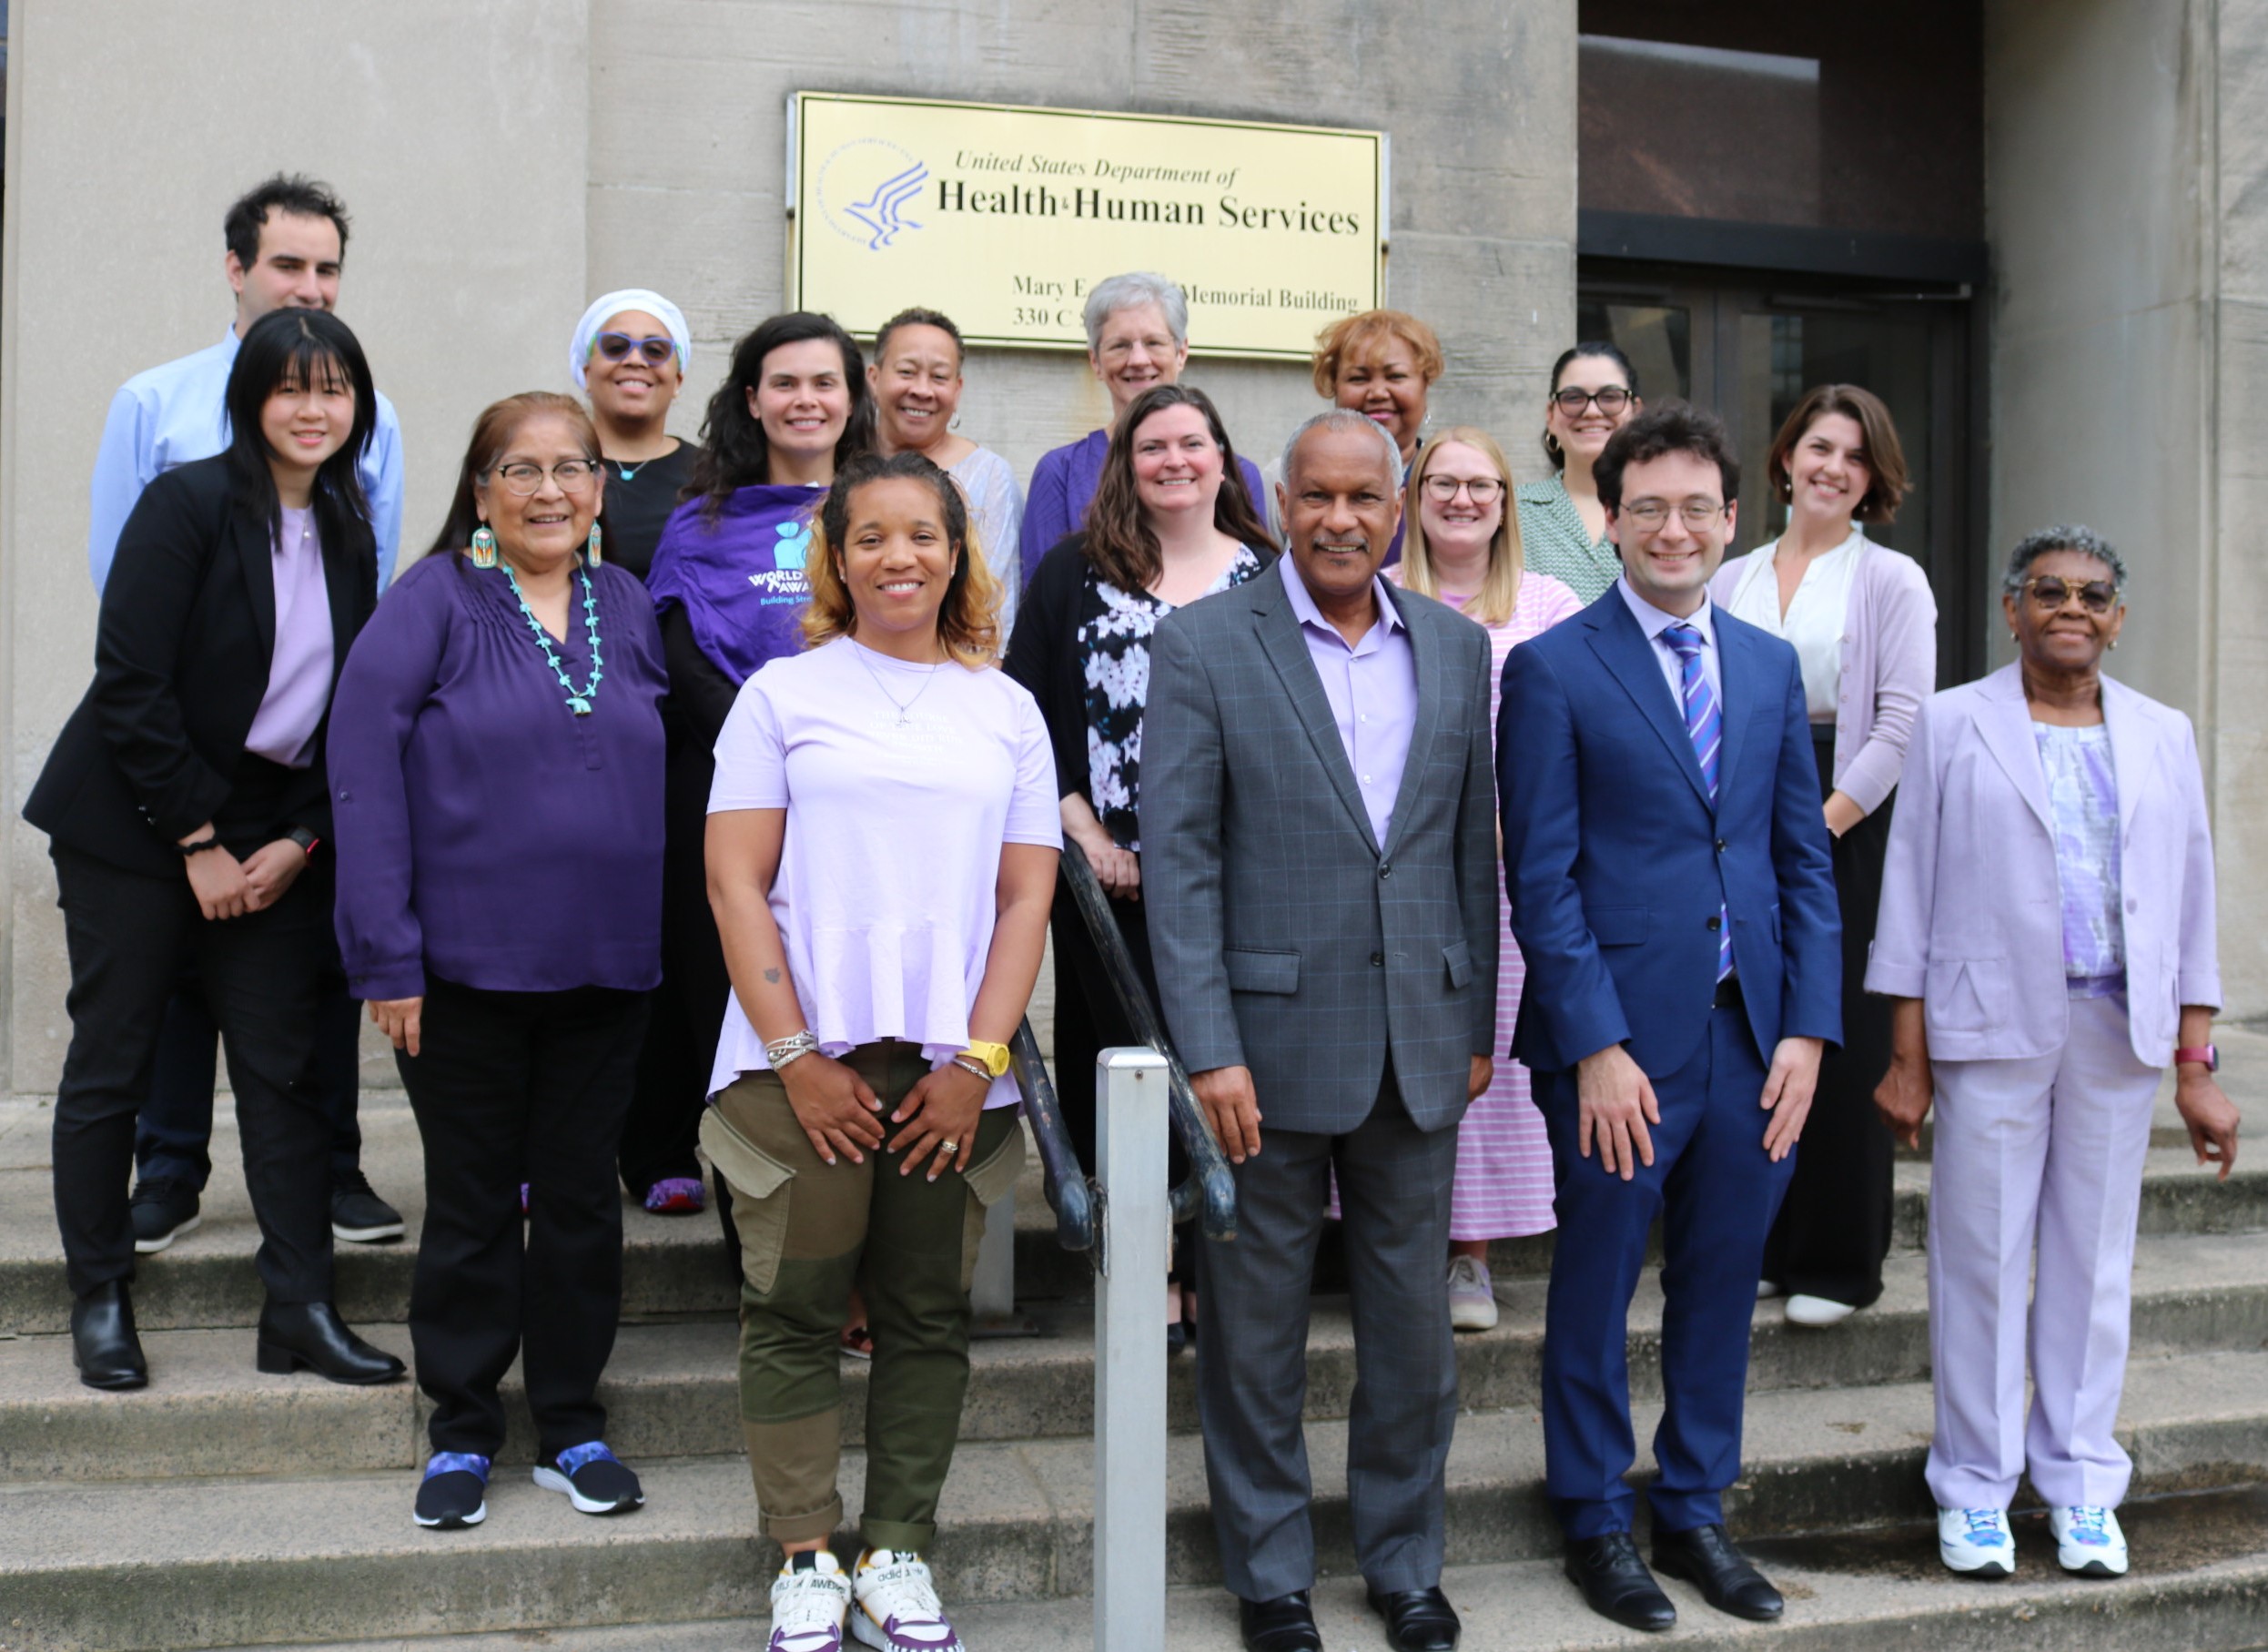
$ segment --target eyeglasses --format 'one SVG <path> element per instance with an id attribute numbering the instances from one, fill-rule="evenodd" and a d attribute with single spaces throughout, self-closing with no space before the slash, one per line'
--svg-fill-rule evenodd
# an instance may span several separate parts
<path id="1" fill-rule="evenodd" d="M 634 350 L 646 364 L 658 366 L 674 356 L 676 349 L 673 340 L 667 337 L 650 337 L 636 339 L 622 332 L 609 331 L 597 334 L 592 342 L 592 353 L 612 361 L 620 361 Z"/>
<path id="2" fill-rule="evenodd" d="M 2059 576 L 2035 576 L 2025 581 L 2022 588 L 2029 592 L 2034 605 L 2050 612 L 2064 607 L 2074 590 L 2087 612 L 2099 614 L 2107 613 L 2117 601 L 2119 589 L 2114 582 L 2104 580 L 2092 581 L 2074 586 Z"/>
<path id="3" fill-rule="evenodd" d="M 1473 504 L 1485 507 L 1494 502 L 1504 491 L 1504 484 L 1494 478 L 1463 479 L 1443 475 L 1433 475 L 1426 478 L 1423 484 L 1426 492 L 1435 501 L 1443 503 L 1453 501 L 1461 490 L 1468 493 Z"/>
<path id="4" fill-rule="evenodd" d="M 1649 532 L 1657 530 L 1666 524 L 1673 508 L 1665 502 L 1651 499 L 1626 502 L 1617 513 L 1642 530 Z M 1698 533 L 1708 530 L 1727 508 L 1724 504 L 1689 501 L 1675 508 L 1688 531 Z"/>
<path id="5" fill-rule="evenodd" d="M 593 484 L 600 469 L 598 462 L 588 460 L 565 460 L 551 467 L 548 472 L 562 491 L 571 493 L 586 492 Z M 547 472 L 545 467 L 531 462 L 516 462 L 498 467 L 495 471 L 510 492 L 518 497 L 531 497 L 538 492 Z"/>
<path id="6" fill-rule="evenodd" d="M 1571 385 L 1553 392 L 1551 399 L 1562 414 L 1571 419 L 1581 416 L 1587 405 L 1595 403 L 1602 413 L 1611 417 L 1620 414 L 1632 401 L 1629 390 L 1621 386 L 1608 386 L 1593 392 Z"/>

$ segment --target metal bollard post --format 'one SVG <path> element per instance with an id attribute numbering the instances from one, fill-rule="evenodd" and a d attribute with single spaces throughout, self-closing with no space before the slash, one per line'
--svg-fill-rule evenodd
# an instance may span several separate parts
<path id="1" fill-rule="evenodd" d="M 1103 1051 L 1098 1059 L 1098 1181 L 1101 1189 L 1096 1309 L 1096 1517 L 1094 1536 L 1095 1644 L 1098 1652 L 1164 1652 L 1167 1369 L 1162 1301 L 1170 1231 L 1168 1177 L 1168 1067 L 1162 1057 L 1149 1049 L 1119 1048 Z"/>

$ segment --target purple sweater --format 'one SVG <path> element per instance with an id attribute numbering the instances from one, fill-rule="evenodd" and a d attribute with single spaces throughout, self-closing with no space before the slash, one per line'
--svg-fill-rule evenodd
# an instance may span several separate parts
<path id="1" fill-rule="evenodd" d="M 611 564 L 593 571 L 604 674 L 587 716 L 572 714 L 501 571 L 479 572 L 451 555 L 431 555 L 415 564 L 391 586 L 348 657 L 332 706 L 328 748 L 339 877 L 336 926 L 352 994 L 365 999 L 421 996 L 430 974 L 489 991 L 554 991 L 586 986 L 643 991 L 659 981 L 664 740 L 659 705 L 668 685 L 651 602 L 636 577 Z M 587 684 L 591 669 L 579 583 L 571 587 L 567 635 L 552 645 L 572 683 Z"/>
<path id="2" fill-rule="evenodd" d="M 1919 709 L 1935 689 L 1937 608 L 1926 573 L 1911 557 L 1869 542 L 1861 549 L 1848 603 L 1840 644 L 1840 689 L 1835 723 L 1833 784 L 1867 813 L 1872 815 L 1897 786 Z M 1727 605 L 1745 565 L 1765 550 L 1725 562 L 1709 583 L 1711 602 Z"/>
<path id="3" fill-rule="evenodd" d="M 1098 488 L 1109 444 L 1110 431 L 1102 429 L 1042 455 L 1033 473 L 1019 534 L 1019 553 L 1024 586 L 1029 586 L 1045 554 L 1062 540 L 1081 530 L 1085 512 Z M 1260 470 L 1248 459 L 1240 457 L 1237 463 L 1253 506 L 1262 522 L 1269 521 L 1266 489 Z"/>

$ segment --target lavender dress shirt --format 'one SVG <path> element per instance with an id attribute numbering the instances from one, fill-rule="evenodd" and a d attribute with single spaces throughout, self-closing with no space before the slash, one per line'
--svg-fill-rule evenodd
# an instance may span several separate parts
<path id="1" fill-rule="evenodd" d="M 310 508 L 284 508 L 272 548 L 275 613 L 274 644 L 267 690 L 244 742 L 246 750 L 289 768 L 306 768 L 311 762 L 315 736 L 331 696 L 335 642 L 320 543 Z"/>
<path id="2" fill-rule="evenodd" d="M 1398 796 L 1414 730 L 1418 696 L 1415 660 L 1405 627 L 1382 580 L 1372 579 L 1379 620 L 1352 645 L 1321 613 L 1291 557 L 1280 558 L 1280 570 L 1363 799 L 1377 845 L 1389 845 L 1392 806 Z"/>

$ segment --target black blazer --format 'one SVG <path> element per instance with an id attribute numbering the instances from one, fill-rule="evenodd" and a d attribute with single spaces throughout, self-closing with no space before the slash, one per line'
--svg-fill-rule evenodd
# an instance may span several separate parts
<path id="1" fill-rule="evenodd" d="M 330 815 L 323 753 L 327 712 L 309 769 L 289 770 L 246 753 L 244 744 L 267 689 L 277 622 L 268 525 L 238 495 L 223 455 L 164 472 L 145 491 L 125 525 L 102 599 L 93 684 L 58 736 L 24 810 L 24 818 L 63 845 L 128 870 L 171 877 L 182 872 L 177 841 L 209 819 L 231 849 L 242 853 L 301 826 L 328 840 Z M 333 681 L 378 599 L 374 542 L 365 524 L 349 544 L 322 546 L 333 632 Z"/>
<path id="2" fill-rule="evenodd" d="M 1003 663 L 1005 672 L 1034 695 L 1048 729 L 1055 757 L 1059 796 L 1087 795 L 1089 769 L 1085 695 L 1085 664 L 1077 640 L 1088 586 L 1096 576 L 1084 551 L 1085 534 L 1079 532 L 1065 538 L 1044 555 L 1018 599 L 1015 628 Z M 1265 547 L 1254 547 L 1264 570 L 1276 555 Z"/>

